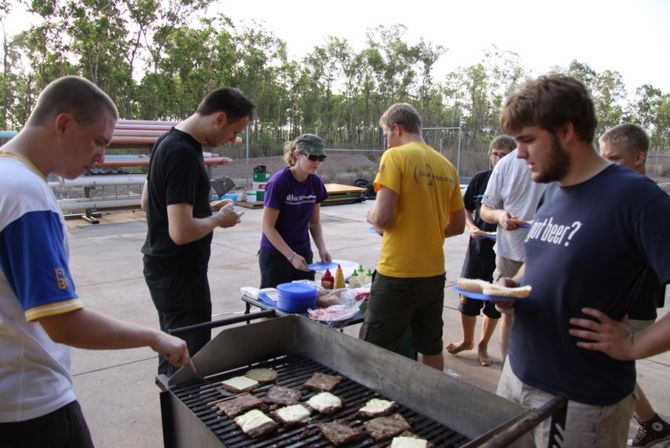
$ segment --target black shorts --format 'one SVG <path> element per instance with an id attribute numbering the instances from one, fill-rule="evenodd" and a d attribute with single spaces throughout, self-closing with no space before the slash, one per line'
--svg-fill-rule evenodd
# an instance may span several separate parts
<path id="1" fill-rule="evenodd" d="M 74 448 L 94 448 L 89 430 L 79 404 L 76 400 L 46 415 L 25 421 L 19 422 L 0 423 L 0 448 L 38 448 L 51 447 Z"/>
<path id="2" fill-rule="evenodd" d="M 315 280 L 315 275 L 314 271 L 305 272 L 294 268 L 292 264 L 279 252 L 273 249 L 269 249 L 261 248 L 259 252 L 259 264 L 261 275 L 261 283 L 260 288 L 273 288 L 280 284 L 304 279 L 309 280 Z M 306 252 L 296 252 L 305 259 L 307 264 L 311 264 L 313 259 L 313 255 L 311 251 Z"/>
<path id="3" fill-rule="evenodd" d="M 443 329 L 442 315 L 444 296 L 445 275 L 422 278 L 395 278 L 382 275 L 377 272 L 373 280 L 367 313 L 359 334 L 360 338 L 400 354 L 406 331 L 410 327 L 414 347 L 420 353 L 431 356 L 441 354 L 443 349 L 442 333 Z"/>
<path id="4" fill-rule="evenodd" d="M 161 261 L 144 255 L 144 276 L 153 302 L 157 310 L 161 330 L 165 331 L 211 321 L 212 305 L 206 267 L 189 272 L 179 273 L 171 273 Z M 178 336 L 186 341 L 190 356 L 194 355 L 206 344 L 210 341 L 211 333 L 210 329 L 185 332 Z M 171 376 L 177 369 L 159 354 L 159 363 L 158 372 Z"/>
<path id="5" fill-rule="evenodd" d="M 492 319 L 500 319 L 501 313 L 496 308 L 494 303 L 489 301 L 485 301 L 459 296 L 459 310 L 463 315 L 470 316 L 478 316 L 483 307 L 483 314 Z"/>

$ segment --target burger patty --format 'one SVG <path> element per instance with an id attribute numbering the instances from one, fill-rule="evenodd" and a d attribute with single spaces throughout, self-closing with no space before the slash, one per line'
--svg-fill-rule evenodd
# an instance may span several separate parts
<path id="1" fill-rule="evenodd" d="M 326 440 L 336 446 L 339 446 L 361 440 L 365 437 L 365 433 L 359 428 L 351 427 L 346 420 L 333 420 L 335 421 L 324 423 L 318 423 L 317 426 Z"/>
<path id="2" fill-rule="evenodd" d="M 270 387 L 264 399 L 266 402 L 275 404 L 286 405 L 291 405 L 295 404 L 300 400 L 301 396 L 301 391 L 282 386 L 274 385 Z"/>
<path id="3" fill-rule="evenodd" d="M 304 387 L 311 389 L 323 391 L 331 391 L 341 382 L 342 378 L 341 376 L 335 376 L 316 372 L 304 383 Z"/>
<path id="4" fill-rule="evenodd" d="M 391 438 L 405 431 L 409 431 L 411 428 L 408 422 L 398 413 L 389 416 L 377 417 L 364 423 L 365 430 L 377 442 Z"/>
<path id="5" fill-rule="evenodd" d="M 227 417 L 231 418 L 249 410 L 260 407 L 263 403 L 254 396 L 248 393 L 245 393 L 215 404 Z"/>

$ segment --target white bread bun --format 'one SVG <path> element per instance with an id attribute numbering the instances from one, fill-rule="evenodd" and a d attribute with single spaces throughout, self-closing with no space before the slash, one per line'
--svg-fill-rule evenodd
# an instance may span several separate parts
<path id="1" fill-rule="evenodd" d="M 463 291 L 477 293 L 482 293 L 484 287 L 491 286 L 491 283 L 483 280 L 476 279 L 458 278 L 456 282 L 459 289 Z"/>
<path id="2" fill-rule="evenodd" d="M 228 198 L 224 198 L 224 199 L 214 201 L 210 203 L 210 208 L 215 211 L 218 211 L 226 205 L 228 204 L 232 204 L 233 202 L 232 200 Z"/>
<path id="3" fill-rule="evenodd" d="M 528 297 L 532 289 L 530 285 L 518 287 L 504 287 L 506 286 L 495 284 L 497 285 L 491 285 L 483 288 L 483 294 L 488 295 L 507 297 L 516 298 L 524 298 Z"/>

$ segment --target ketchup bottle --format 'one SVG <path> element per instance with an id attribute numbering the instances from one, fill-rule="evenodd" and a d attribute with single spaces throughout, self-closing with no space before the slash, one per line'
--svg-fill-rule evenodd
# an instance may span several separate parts
<path id="1" fill-rule="evenodd" d="M 334 282 L 334 278 L 328 269 L 327 269 L 321 278 L 321 284 L 324 289 L 333 289 Z"/>

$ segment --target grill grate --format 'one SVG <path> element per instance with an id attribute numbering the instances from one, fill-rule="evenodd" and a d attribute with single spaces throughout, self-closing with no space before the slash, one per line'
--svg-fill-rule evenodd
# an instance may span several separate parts
<path id="1" fill-rule="evenodd" d="M 332 392 L 342 399 L 344 406 L 338 413 L 325 416 L 315 413 L 307 424 L 289 428 L 281 426 L 277 431 L 261 439 L 252 439 L 246 436 L 232 420 L 220 413 L 212 403 L 222 397 L 220 382 L 225 379 L 245 373 L 250 367 L 245 367 L 208 377 L 204 382 L 177 387 L 171 390 L 227 447 L 290 447 L 297 446 L 324 447 L 331 446 L 321 435 L 315 423 L 343 419 L 347 420 L 352 427 L 362 427 L 364 420 L 356 416 L 357 411 L 370 399 L 381 395 L 344 376 L 341 382 Z M 257 364 L 252 367 L 271 367 L 279 373 L 275 384 L 302 390 L 301 402 L 305 402 L 317 392 L 302 387 L 303 383 L 309 379 L 313 373 L 318 372 L 334 375 L 338 373 L 306 357 L 297 355 L 290 355 L 276 358 Z M 427 440 L 435 447 L 459 447 L 469 441 L 466 437 L 425 416 L 399 405 L 397 410 L 410 423 L 413 433 Z M 251 392 L 259 399 L 263 399 L 272 384 L 265 384 Z M 348 445 L 354 447 L 362 447 L 375 446 L 374 440 L 368 437 L 360 442 Z"/>

